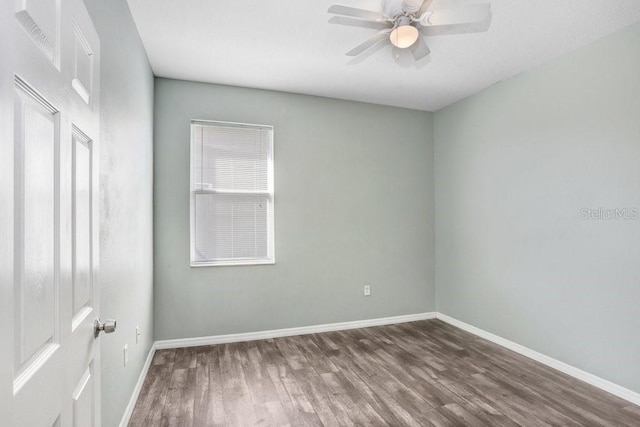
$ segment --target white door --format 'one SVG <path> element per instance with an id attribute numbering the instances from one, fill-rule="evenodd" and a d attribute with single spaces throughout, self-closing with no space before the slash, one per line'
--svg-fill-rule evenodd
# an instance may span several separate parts
<path id="1" fill-rule="evenodd" d="M 100 415 L 99 342 L 94 338 L 93 321 L 99 315 L 98 260 L 98 166 L 100 42 L 82 0 L 1 0 L 0 17 L 0 36 L 3 40 L 0 77 L 0 224 L 0 272 L 5 326 L 0 331 L 3 349 L 0 358 L 5 374 L 1 375 L 3 407 L 0 424 L 18 426 L 99 426 Z"/>

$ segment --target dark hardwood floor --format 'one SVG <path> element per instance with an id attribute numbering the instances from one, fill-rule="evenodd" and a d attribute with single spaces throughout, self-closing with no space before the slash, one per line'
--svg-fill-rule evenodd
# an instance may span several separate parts
<path id="1" fill-rule="evenodd" d="M 130 426 L 270 426 L 341 425 L 445 426 L 640 426 L 640 408 L 614 396 L 438 320 L 429 320 L 396 325 L 248 342 L 157 351 L 131 419 Z"/>

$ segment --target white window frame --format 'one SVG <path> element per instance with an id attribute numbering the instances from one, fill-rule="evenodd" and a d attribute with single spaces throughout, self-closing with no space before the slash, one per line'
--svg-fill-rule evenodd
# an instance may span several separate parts
<path id="1" fill-rule="evenodd" d="M 192 119 L 190 123 L 190 163 L 189 171 L 190 177 L 189 181 L 190 205 L 190 267 L 256 265 L 270 265 L 275 264 L 275 231 L 274 208 L 274 127 L 270 125 L 264 125 L 197 119 Z M 194 190 L 194 176 L 193 172 L 194 164 L 194 125 L 212 125 L 232 127 L 269 129 L 271 137 L 269 144 L 268 181 L 268 191 L 258 191 L 198 190 Z M 196 261 L 195 250 L 196 237 L 195 208 L 195 195 L 204 193 L 213 194 L 259 194 L 268 196 L 267 222 L 268 232 L 268 252 L 271 256 L 264 259 L 260 258 L 250 259 L 245 258 Z"/>

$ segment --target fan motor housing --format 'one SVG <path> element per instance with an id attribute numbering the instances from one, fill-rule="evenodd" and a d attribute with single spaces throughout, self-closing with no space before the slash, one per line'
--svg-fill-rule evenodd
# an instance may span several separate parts
<path id="1" fill-rule="evenodd" d="M 410 18 L 404 15 L 400 15 L 402 16 L 398 16 L 395 21 L 395 26 L 398 27 L 402 26 L 411 25 L 411 21 L 412 22 Z"/>

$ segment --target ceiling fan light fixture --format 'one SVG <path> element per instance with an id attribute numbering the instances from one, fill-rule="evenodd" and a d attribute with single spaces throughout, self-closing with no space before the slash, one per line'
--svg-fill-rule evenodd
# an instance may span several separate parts
<path id="1" fill-rule="evenodd" d="M 397 27 L 392 30 L 389 36 L 391 43 L 395 46 L 402 49 L 407 48 L 413 45 L 417 40 L 419 36 L 419 32 L 417 28 L 409 24 L 401 25 Z"/>

